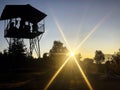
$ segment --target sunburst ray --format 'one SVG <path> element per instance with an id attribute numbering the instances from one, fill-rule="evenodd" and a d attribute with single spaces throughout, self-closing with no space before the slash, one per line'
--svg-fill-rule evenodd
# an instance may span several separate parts
<path id="1" fill-rule="evenodd" d="M 96 25 L 94 28 L 93 26 L 93 28 L 88 34 L 82 41 L 83 42 L 79 42 L 81 43 L 76 47 L 74 51 L 77 51 L 85 42 L 86 41 L 87 41 L 92 34 L 99 28 L 104 21 L 108 18 L 110 14 L 108 14 L 102 18 Z"/>
<path id="2" fill-rule="evenodd" d="M 86 83 L 90 90 L 93 90 L 93 88 L 90 82 L 86 76 L 83 70 L 79 64 L 76 58 L 74 57 L 75 62 L 78 68 L 84 79 Z"/>
<path id="3" fill-rule="evenodd" d="M 76 47 L 74 51 L 72 50 L 63 32 L 56 18 L 54 17 L 53 16 L 56 25 L 60 33 L 66 44 L 70 51 L 71 52 L 75 52 L 84 44 L 86 40 L 88 40 L 91 35 L 98 29 L 103 22 L 107 19 L 108 15 L 106 15 L 106 16 L 102 18 L 90 32 L 82 41 L 83 42 L 79 42 L 81 43 Z M 52 83 L 58 75 L 69 60 L 71 56 L 68 56 L 68 57 L 58 70 L 56 72 L 45 87 L 44 90 L 47 90 Z M 79 70 L 83 77 L 86 83 L 90 90 L 93 90 L 93 88 L 91 84 L 87 78 L 84 72 L 78 62 L 76 58 L 73 56 L 76 64 L 79 69 Z"/>
<path id="4" fill-rule="evenodd" d="M 44 90 L 48 90 L 49 86 L 50 86 L 57 76 L 61 71 L 68 61 L 69 61 L 70 57 L 70 55 L 65 61 L 56 72 L 53 76 L 45 87 Z"/>

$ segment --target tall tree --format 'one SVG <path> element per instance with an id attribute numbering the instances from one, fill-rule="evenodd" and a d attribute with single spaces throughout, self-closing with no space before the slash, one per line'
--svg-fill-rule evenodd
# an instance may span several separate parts
<path id="1" fill-rule="evenodd" d="M 113 70 L 114 68 L 114 72 L 119 73 L 120 76 L 120 48 L 119 51 L 111 57 L 113 58 L 112 62 L 113 66 L 114 64 Z"/>
<path id="2" fill-rule="evenodd" d="M 64 47 L 62 42 L 58 41 L 54 41 L 53 45 L 49 52 L 50 57 L 51 55 L 60 54 L 66 54 L 68 51 L 66 47 Z"/>
<path id="3" fill-rule="evenodd" d="M 120 48 L 119 51 L 112 56 L 114 62 L 115 61 L 116 63 L 120 63 Z"/>
<path id="4" fill-rule="evenodd" d="M 94 59 L 97 64 L 101 64 L 105 59 L 105 57 L 102 51 L 100 50 L 96 50 Z"/>
<path id="5" fill-rule="evenodd" d="M 65 47 L 63 47 L 63 43 L 59 41 L 54 41 L 52 49 L 50 49 L 50 53 L 63 53 L 67 52 L 67 48 Z"/>

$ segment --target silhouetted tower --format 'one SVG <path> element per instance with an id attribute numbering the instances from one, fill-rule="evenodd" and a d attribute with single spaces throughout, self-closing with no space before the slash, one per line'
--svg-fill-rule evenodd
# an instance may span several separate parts
<path id="1" fill-rule="evenodd" d="M 9 45 L 9 49 L 13 43 L 17 43 L 15 44 L 19 43 L 17 42 L 22 43 L 20 42 L 24 43 L 24 39 L 30 40 L 29 41 L 29 46 L 30 52 L 29 50 L 31 57 L 32 55 L 32 53 L 34 49 L 38 57 L 40 57 L 40 40 L 42 36 L 45 31 L 45 23 L 44 19 L 47 15 L 31 6 L 32 5 L 26 4 L 28 5 L 6 5 L 2 13 L 0 20 L 4 20 L 4 36 L 6 39 Z"/>

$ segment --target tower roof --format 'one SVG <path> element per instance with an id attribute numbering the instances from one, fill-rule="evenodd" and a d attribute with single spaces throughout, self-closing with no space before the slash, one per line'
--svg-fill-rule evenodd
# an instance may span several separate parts
<path id="1" fill-rule="evenodd" d="M 22 18 L 24 20 L 28 21 L 32 23 L 36 23 L 39 22 L 47 16 L 46 14 L 40 11 L 28 4 L 26 5 L 6 5 L 4 9 L 0 18 L 0 20 L 3 20 L 15 18 Z"/>

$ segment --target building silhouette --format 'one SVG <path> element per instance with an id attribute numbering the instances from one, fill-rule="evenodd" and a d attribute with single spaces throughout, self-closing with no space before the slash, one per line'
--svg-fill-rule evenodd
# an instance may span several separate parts
<path id="1" fill-rule="evenodd" d="M 4 20 L 4 36 L 6 39 L 9 45 L 10 48 L 12 44 L 15 43 L 17 44 L 19 42 L 25 43 L 24 42 L 25 39 L 29 40 L 29 55 L 30 53 L 31 57 L 34 49 L 38 57 L 40 57 L 40 41 L 42 36 L 45 31 L 45 23 L 44 19 L 47 15 L 44 13 L 40 11 L 28 4 L 26 5 L 6 5 L 1 15 L 0 20 Z"/>

